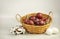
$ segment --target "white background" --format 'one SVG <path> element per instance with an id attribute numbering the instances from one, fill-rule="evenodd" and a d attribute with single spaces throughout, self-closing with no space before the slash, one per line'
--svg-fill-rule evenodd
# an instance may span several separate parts
<path id="1" fill-rule="evenodd" d="M 48 14 L 49 11 L 52 11 L 53 13 L 53 21 L 52 26 L 55 27 L 53 26 L 60 28 L 60 0 L 0 0 L 0 39 L 45 39 L 43 38 L 50 39 L 59 39 L 60 35 L 51 36 L 41 35 L 20 35 L 16 36 L 12 35 L 9 34 L 9 30 L 11 27 L 16 25 L 20 23 L 18 22 L 17 21 L 15 18 L 15 15 L 18 13 L 22 16 L 29 13 L 34 12 L 42 12 Z"/>

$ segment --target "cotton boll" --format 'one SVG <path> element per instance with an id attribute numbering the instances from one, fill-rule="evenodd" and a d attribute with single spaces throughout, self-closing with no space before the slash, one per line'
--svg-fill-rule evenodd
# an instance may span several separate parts
<path id="1" fill-rule="evenodd" d="M 17 30 L 16 28 L 16 33 L 17 35 L 21 34 L 25 34 L 25 29 L 19 28 Z"/>
<path id="2" fill-rule="evenodd" d="M 53 34 L 57 34 L 59 32 L 58 28 L 54 27 L 51 29 L 53 30 Z"/>
<path id="3" fill-rule="evenodd" d="M 15 27 L 11 27 L 10 29 L 10 33 L 13 34 L 15 34 L 14 30 L 15 32 Z"/>
<path id="4" fill-rule="evenodd" d="M 26 33 L 25 29 L 22 29 L 24 35 Z"/>
<path id="5" fill-rule="evenodd" d="M 23 27 L 19 27 L 15 26 L 17 27 L 12 27 L 10 30 L 11 34 L 19 35 L 20 34 L 25 34 L 26 31 L 25 30 Z"/>
<path id="6" fill-rule="evenodd" d="M 16 32 L 18 36 L 21 32 Z"/>
<path id="7" fill-rule="evenodd" d="M 15 26 L 17 27 L 13 27 L 9 30 L 11 31 L 14 31 L 19 27 Z"/>
<path id="8" fill-rule="evenodd" d="M 58 28 L 54 27 L 50 28 L 48 28 L 45 33 L 49 35 L 56 34 L 59 32 Z"/>
<path id="9" fill-rule="evenodd" d="M 10 32 L 14 34 L 15 28 L 13 26 L 10 30 Z"/>
<path id="10" fill-rule="evenodd" d="M 53 32 L 51 28 L 50 28 L 48 29 L 47 29 L 45 33 L 49 35 L 51 35 Z"/>
<path id="11" fill-rule="evenodd" d="M 25 34 L 25 30 L 26 29 L 20 28 L 17 30 L 21 32 L 19 33 L 21 33 Z"/>

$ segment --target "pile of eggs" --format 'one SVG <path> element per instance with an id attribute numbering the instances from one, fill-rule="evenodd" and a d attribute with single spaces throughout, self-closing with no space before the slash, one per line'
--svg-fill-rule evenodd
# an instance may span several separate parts
<path id="1" fill-rule="evenodd" d="M 44 15 L 42 13 L 38 12 L 35 16 L 33 15 L 25 19 L 23 19 L 23 20 L 25 24 L 34 25 L 43 25 L 47 24 L 50 20 L 49 18 L 45 16 L 44 18 Z"/>

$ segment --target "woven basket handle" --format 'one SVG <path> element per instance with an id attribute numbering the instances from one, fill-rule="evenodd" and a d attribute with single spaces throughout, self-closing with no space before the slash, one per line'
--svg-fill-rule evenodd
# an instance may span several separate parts
<path id="1" fill-rule="evenodd" d="M 21 16 L 18 14 L 16 14 L 16 18 L 19 23 L 20 21 Z"/>
<path id="2" fill-rule="evenodd" d="M 51 11 L 49 11 L 49 17 L 50 15 L 53 19 L 53 12 Z"/>

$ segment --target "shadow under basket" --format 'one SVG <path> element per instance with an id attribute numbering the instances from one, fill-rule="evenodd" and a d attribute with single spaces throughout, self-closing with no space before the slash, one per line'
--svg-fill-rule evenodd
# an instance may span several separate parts
<path id="1" fill-rule="evenodd" d="M 22 17 L 21 16 L 20 22 L 21 20 L 22 25 L 25 29 L 27 32 L 34 34 L 41 34 L 45 32 L 49 27 L 52 21 L 52 20 L 51 16 L 47 15 L 48 14 L 44 14 L 42 15 L 47 17 L 49 16 L 50 20 L 49 23 L 48 23 L 44 25 L 33 25 L 25 24 L 23 21 L 24 18 L 25 20 L 26 16 L 30 17 L 28 16 L 36 15 L 36 13 L 31 13 L 33 14 L 28 14 Z"/>

